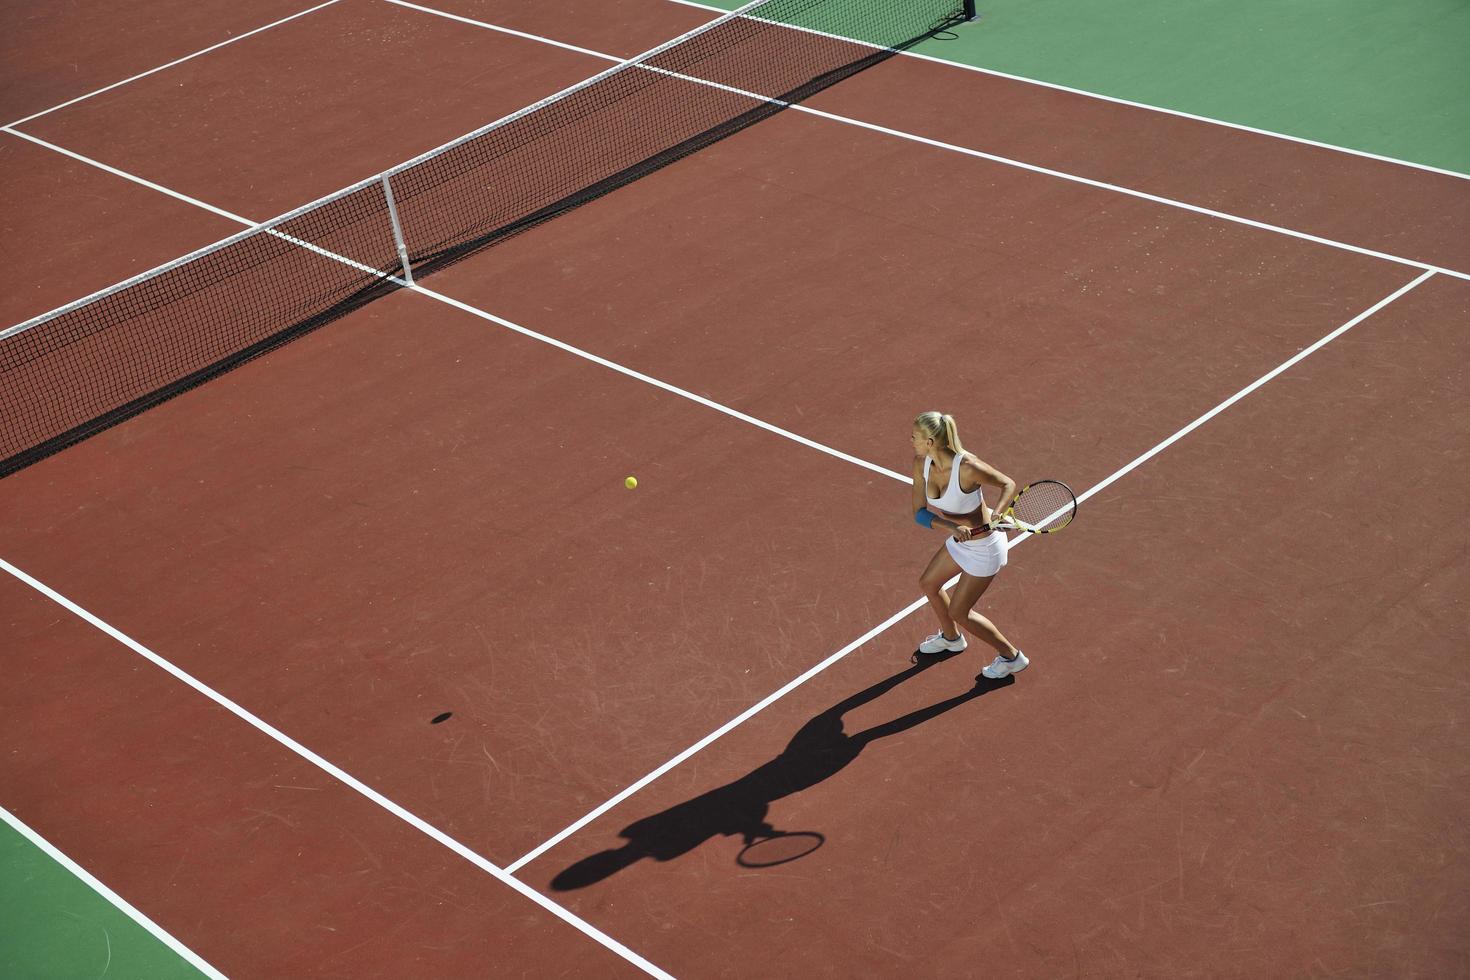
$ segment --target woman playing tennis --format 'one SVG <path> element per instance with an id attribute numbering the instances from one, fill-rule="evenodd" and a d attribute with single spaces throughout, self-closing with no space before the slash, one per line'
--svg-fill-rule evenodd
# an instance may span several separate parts
<path id="1" fill-rule="evenodd" d="M 986 618 L 972 609 L 1006 561 L 1008 540 L 1003 530 L 987 530 L 993 513 L 983 500 L 982 489 L 986 485 L 1001 488 L 994 513 L 1004 513 L 1017 493 L 1017 483 L 961 447 L 952 415 L 925 411 L 914 420 L 912 439 L 914 453 L 912 502 L 916 523 L 945 532 L 947 536 L 921 576 L 921 584 L 941 628 L 918 646 L 921 653 L 960 652 L 968 646 L 961 627 L 997 650 L 997 658 L 981 671 L 986 678 L 999 679 L 1025 669 L 1030 661 Z M 942 585 L 958 572 L 960 577 L 952 595 Z"/>

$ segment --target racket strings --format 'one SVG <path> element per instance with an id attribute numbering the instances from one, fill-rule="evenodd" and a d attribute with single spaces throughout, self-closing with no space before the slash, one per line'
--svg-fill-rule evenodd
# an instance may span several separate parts
<path id="1" fill-rule="evenodd" d="M 1066 486 L 1058 482 L 1046 481 L 1028 487 L 1016 500 L 1012 508 L 1013 514 L 1019 521 L 1043 531 L 1053 531 L 1065 526 L 1072 518 L 1077 507 L 1075 497 Z"/>

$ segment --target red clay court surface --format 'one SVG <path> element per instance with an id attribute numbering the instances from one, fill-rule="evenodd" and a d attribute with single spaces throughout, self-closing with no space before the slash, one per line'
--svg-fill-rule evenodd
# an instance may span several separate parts
<path id="1" fill-rule="evenodd" d="M 1441 268 L 1422 268 L 792 110 L 426 280 L 429 289 L 854 458 L 869 468 L 407 290 L 0 482 L 3 559 L 674 976 L 1456 976 L 1470 971 L 1466 621 L 1470 541 L 1453 499 L 1467 476 L 1470 198 L 1464 181 L 897 57 L 816 97 L 811 108 Z M 0 803 L 228 976 L 632 976 L 637 967 L 42 594 L 3 576 Z M 599 59 L 397 6 L 345 1 L 15 128 L 31 136 L 256 221 L 392 165 L 606 67 Z M 584 816 L 907 607 L 938 536 L 919 534 L 906 512 L 909 419 L 935 406 L 956 414 L 969 447 L 1022 480 L 1052 475 L 1089 489 L 1318 340 L 1414 282 L 1397 299 L 1096 493 L 1064 535 L 1022 547 L 981 605 L 1034 660 L 1013 682 L 977 682 L 981 652 L 910 665 L 930 614 L 906 616 L 593 820 Z M 63 211 L 27 250 L 35 288 L 6 298 L 7 325 L 234 231 L 230 221 L 9 134 L 2 159 L 36 209 Z M 628 1 L 550 16 L 537 4 L 454 4 L 452 12 L 625 57 L 709 19 L 686 6 Z M 17 118 L 224 38 L 201 16 L 188 47 L 156 31 L 71 92 L 38 87 Z M 765 870 L 737 864 L 743 836 L 765 825 L 826 838 L 808 857 Z"/>

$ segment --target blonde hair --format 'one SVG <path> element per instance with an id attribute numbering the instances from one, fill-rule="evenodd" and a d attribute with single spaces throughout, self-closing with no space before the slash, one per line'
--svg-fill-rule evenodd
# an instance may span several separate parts
<path id="1" fill-rule="evenodd" d="M 963 452 L 954 419 L 951 415 L 934 412 L 922 412 L 914 419 L 914 427 L 927 437 L 933 439 L 952 453 L 959 454 Z"/>

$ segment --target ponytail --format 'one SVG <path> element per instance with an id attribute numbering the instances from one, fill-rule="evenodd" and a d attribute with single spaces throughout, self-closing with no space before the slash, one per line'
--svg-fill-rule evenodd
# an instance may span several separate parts
<path id="1" fill-rule="evenodd" d="M 957 429 L 955 421 L 952 415 L 944 414 L 942 418 L 949 450 L 957 455 L 961 454 L 963 450 L 957 433 Z"/>

